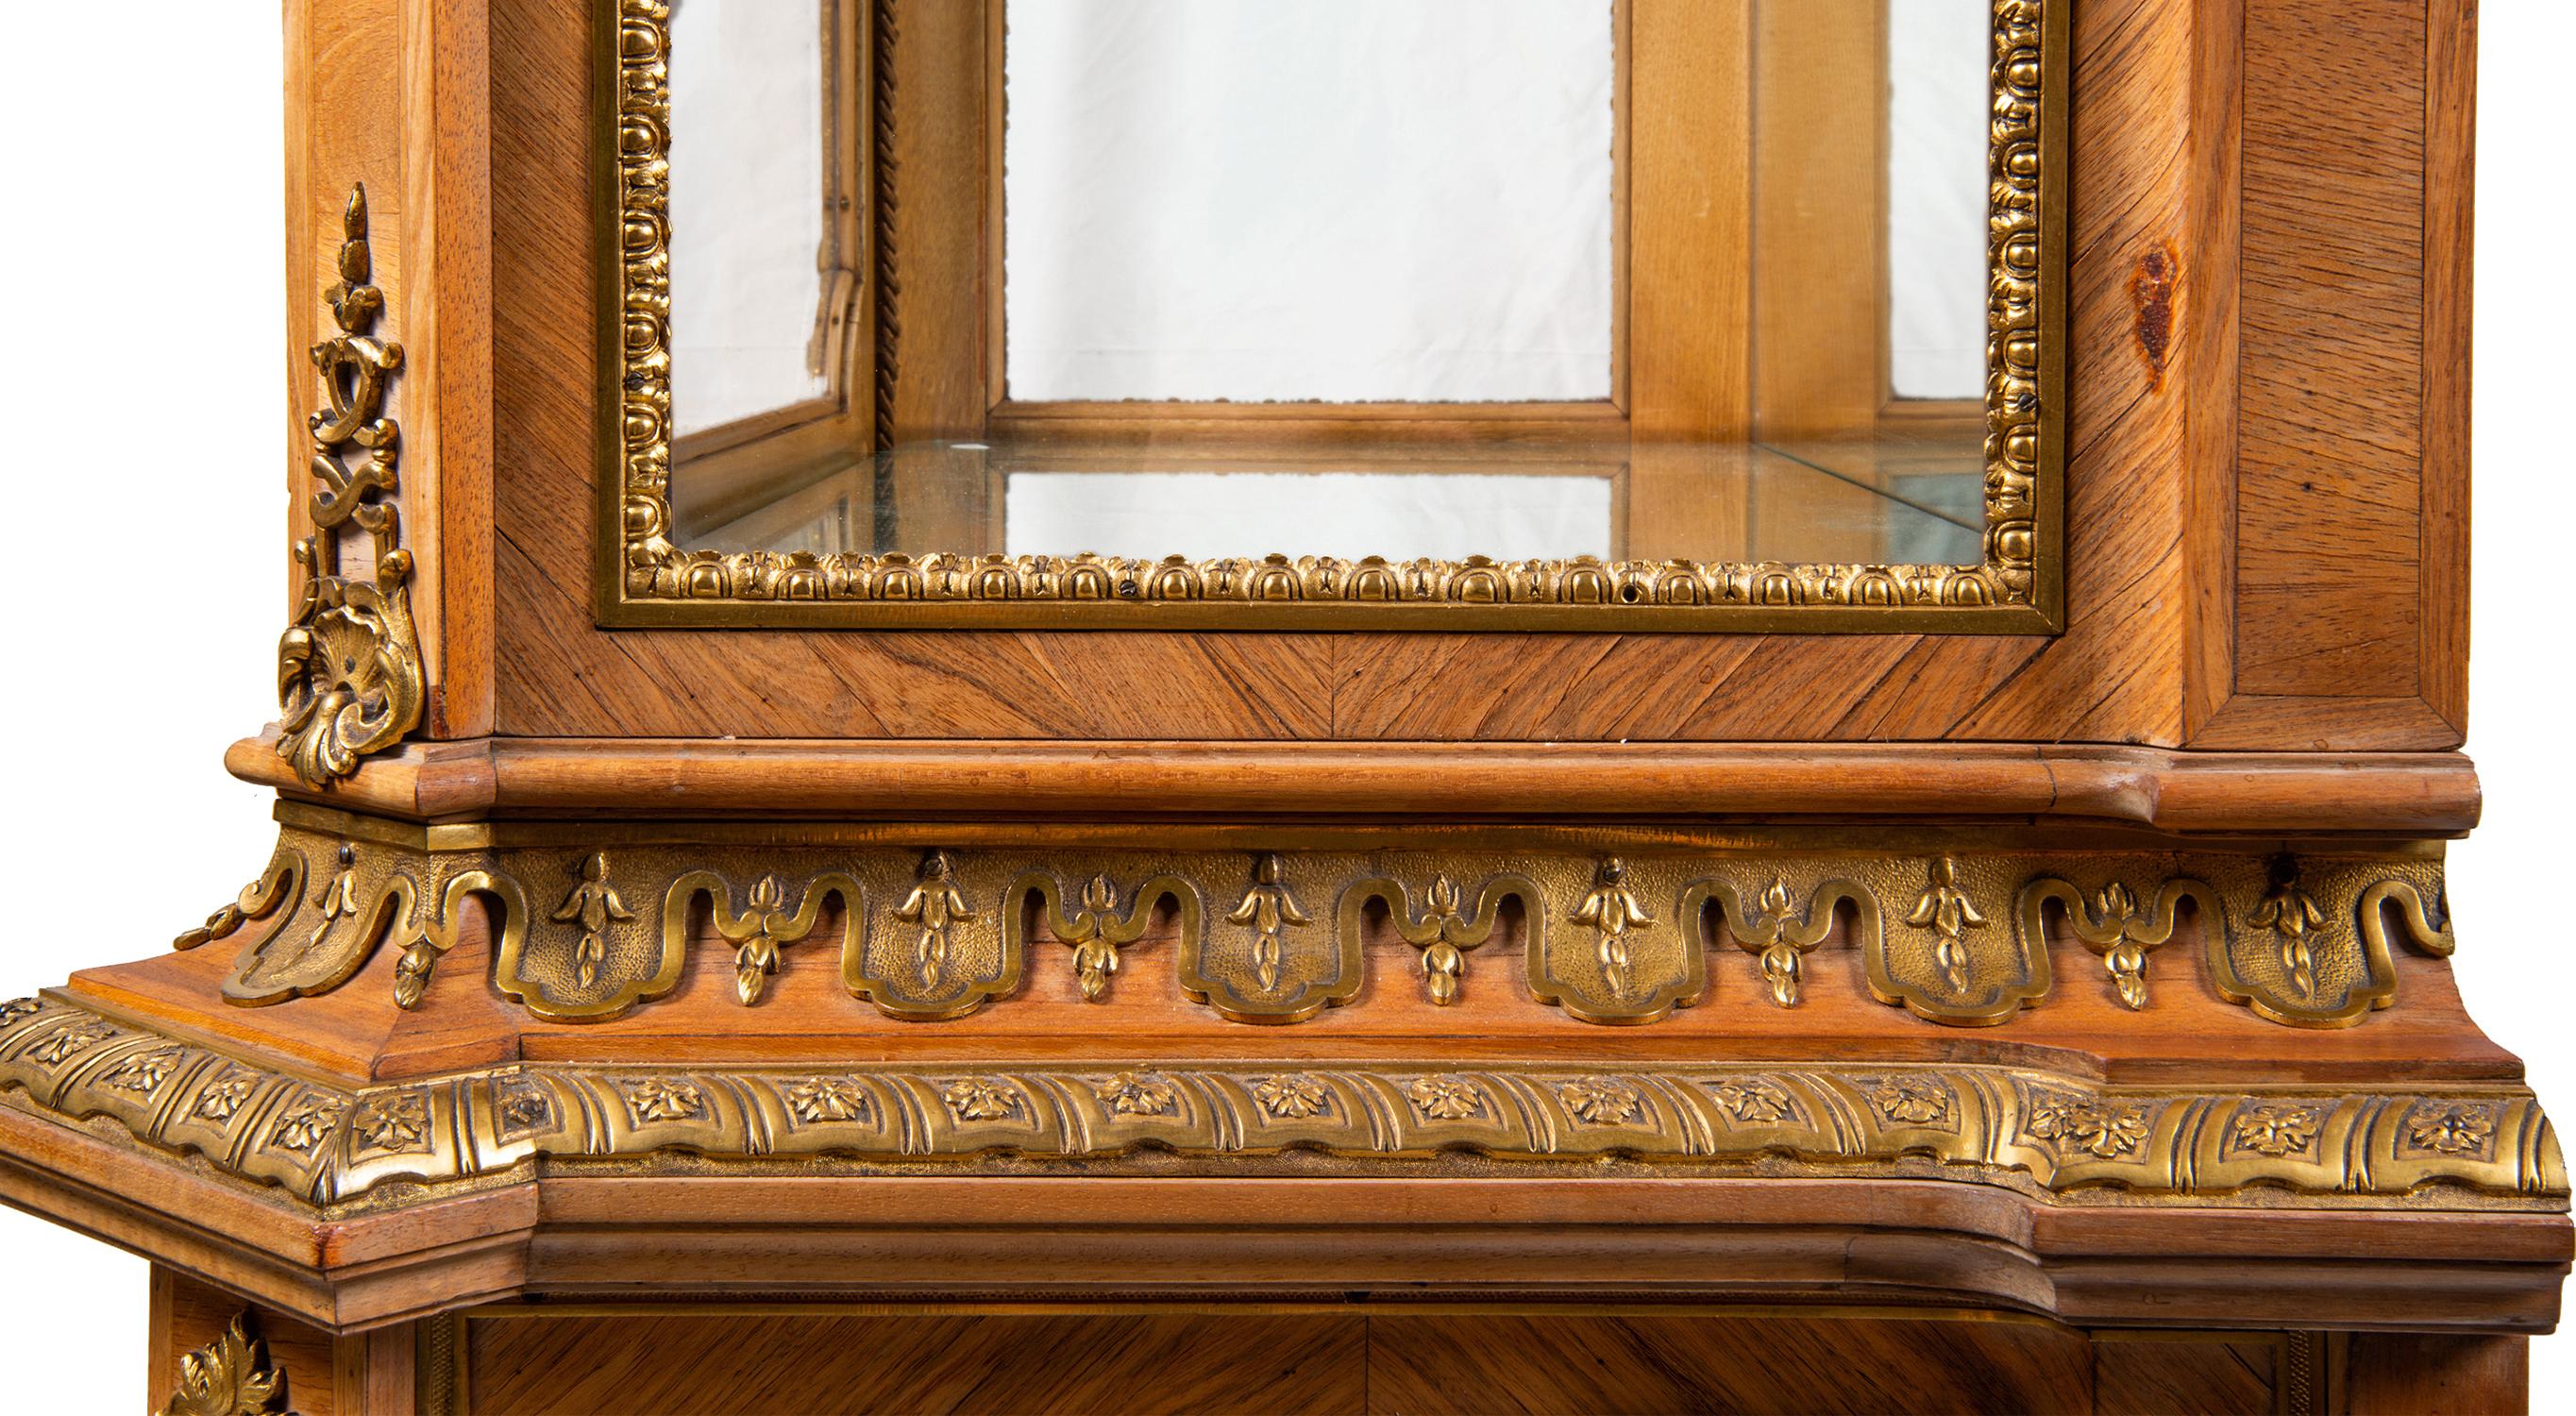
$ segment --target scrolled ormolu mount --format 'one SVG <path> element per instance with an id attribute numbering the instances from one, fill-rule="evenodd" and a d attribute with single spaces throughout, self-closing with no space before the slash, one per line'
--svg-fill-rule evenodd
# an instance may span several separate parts
<path id="1" fill-rule="evenodd" d="M 155 1416 L 271 1416 L 288 1411 L 289 1393 L 287 1373 L 271 1362 L 264 1339 L 259 1336 L 252 1311 L 245 1309 L 210 1343 L 180 1356 L 177 1385 Z"/>
<path id="2" fill-rule="evenodd" d="M 2221 994 L 2276 1022 L 2303 1027 L 2345 1027 L 2395 1002 L 2397 984 L 2385 911 L 2396 905 L 2407 940 L 2423 952 L 2447 956 L 2455 946 L 2446 917 L 2438 918 L 2441 889 L 2439 867 L 2392 871 L 2356 863 L 2284 856 L 2273 861 L 2258 901 L 2243 911 L 2248 928 L 2204 929 L 2210 974 Z"/>
<path id="3" fill-rule="evenodd" d="M 403 950 L 396 966 L 395 996 L 398 1006 L 407 1010 L 419 1007 L 437 964 L 458 942 L 461 907 L 468 898 L 479 895 L 488 899 L 498 922 L 498 950 L 515 955 L 523 938 L 529 913 L 525 893 L 514 878 L 487 870 L 469 869 L 449 877 L 436 892 L 425 891 L 404 934 Z"/>
<path id="4" fill-rule="evenodd" d="M 1358 938 L 1346 936 L 1331 920 L 1317 922 L 1306 901 L 1332 898 L 1333 872 L 1312 858 L 1262 851 L 1230 869 L 1211 859 L 1188 875 L 1241 882 L 1219 887 L 1232 902 L 1215 920 L 1203 917 L 1182 934 L 1176 971 L 1183 991 L 1232 1021 L 1256 1023 L 1300 1022 L 1357 995 L 1363 983 L 1363 959 Z"/>
<path id="5" fill-rule="evenodd" d="M 685 928 L 685 913 L 701 895 L 710 901 L 715 932 L 736 945 L 736 996 L 745 1007 L 759 1003 L 769 977 L 779 969 L 779 948 L 803 942 L 815 933 L 827 901 L 837 900 L 845 918 L 855 917 L 863 894 L 857 880 L 842 872 L 827 872 L 806 883 L 794 908 L 778 875 L 764 874 L 752 885 L 746 910 L 733 908 L 734 888 L 721 874 L 698 870 L 673 883 L 665 895 L 666 936 L 673 923 L 671 911 L 681 911 L 680 927 Z"/>
<path id="6" fill-rule="evenodd" d="M 1399 880 L 1382 876 L 1359 880 L 1345 888 L 1335 909 L 1337 930 L 1343 938 L 1360 938 L 1364 917 L 1373 904 L 1383 909 L 1389 925 L 1401 939 L 1420 950 L 1419 968 L 1428 999 L 1437 1006 L 1453 1006 L 1461 996 L 1467 952 L 1494 940 L 1501 929 L 1504 901 L 1516 900 L 1525 916 L 1544 906 L 1544 897 L 1536 884 L 1517 874 L 1497 875 L 1478 887 L 1472 906 L 1463 911 L 1461 890 L 1448 874 L 1435 874 L 1424 892 L 1425 908 L 1417 913 L 1412 906 L 1413 892 Z"/>
<path id="7" fill-rule="evenodd" d="M 278 678 L 281 713 L 277 750 L 306 785 L 320 789 L 352 774 L 364 758 L 393 745 L 420 723 L 426 700 L 424 673 L 410 605 L 411 555 L 400 544 L 399 426 L 385 411 L 393 376 L 403 367 L 403 348 L 373 334 L 386 303 L 383 291 L 372 284 L 367 197 L 361 185 L 353 189 L 345 213 L 338 282 L 324 294 L 340 332 L 310 350 L 327 405 L 308 419 L 316 490 L 307 506 L 311 532 L 294 549 L 304 577 L 298 609 L 278 648 Z M 371 574 L 362 578 L 341 575 L 342 535 L 352 523 L 372 538 Z M 345 459 L 353 449 L 366 452 L 366 462 L 353 467 Z"/>
<path id="8" fill-rule="evenodd" d="M 510 1065 L 353 1089 L 318 1085 L 135 1022 L 49 999 L 0 1009 L 0 1087 L 23 1088 L 26 1104 L 69 1118 L 115 1117 L 143 1146 L 200 1152 L 214 1168 L 321 1205 L 356 1201 L 381 1185 L 466 1183 L 542 1160 L 684 1163 L 691 1175 L 802 1161 L 966 1163 L 1007 1151 L 1020 1163 L 1081 1160 L 1089 1173 L 1111 1173 L 1140 1150 L 1189 1157 L 1260 1156 L 1303 1147 L 1349 1170 L 1462 1148 L 1500 1159 L 1632 1157 L 1730 1167 L 1758 1161 L 1818 1174 L 1921 1173 L 1924 1163 L 2037 1192 L 2060 1204 L 2226 1205 L 2249 1187 L 2305 1194 L 2397 1198 L 2449 1186 L 2487 1207 L 2557 1208 L 2569 1191 L 2561 1150 L 2530 1092 L 2508 1083 L 2303 1089 L 2289 1094 L 2171 1086 L 2110 1087 L 2040 1069 L 1990 1064 L 1233 1063 L 1156 1066 L 1081 1064 Z"/>
<path id="9" fill-rule="evenodd" d="M 402 951 L 393 986 L 403 1007 L 420 1006 L 469 897 L 488 905 L 495 987 L 550 1022 L 611 1019 L 679 988 L 696 942 L 722 945 L 743 1003 L 765 998 L 787 946 L 833 942 L 847 993 L 900 1020 L 942 1021 L 1015 998 L 1030 968 L 1069 968 L 1080 998 L 1112 1006 L 1122 950 L 1170 935 L 1180 990 L 1234 1022 L 1292 1023 L 1363 998 L 1374 940 L 1405 945 L 1433 1005 L 1458 1005 L 1468 951 L 1517 947 L 1527 994 L 1588 1023 L 1648 1025 L 1711 995 L 1710 952 L 1727 940 L 1760 960 L 1756 983 L 1777 1006 L 1796 1006 L 1821 987 L 1852 986 L 1937 1024 L 1997 1026 L 2051 995 L 2053 939 L 2067 936 L 2102 958 L 2120 1001 L 2148 1010 L 2147 958 L 2177 939 L 2189 904 L 2216 992 L 2277 1023 L 2345 1027 L 2395 998 L 2390 916 L 2419 950 L 2448 953 L 2437 860 L 2419 854 L 2310 856 L 2291 867 L 2248 855 L 1952 849 L 1928 854 L 1850 853 L 1817 846 L 1589 851 L 1578 838 L 1545 848 L 1171 850 L 885 844 L 769 846 L 726 841 L 602 847 L 569 824 L 520 833 L 511 844 L 440 849 L 342 813 L 289 806 L 284 837 L 257 882 L 178 945 L 241 940 L 222 993 L 236 1004 L 272 1003 L 341 987 L 389 940 Z"/>
<path id="10" fill-rule="evenodd" d="M 1801 999 L 1803 954 L 1824 941 L 1832 929 L 1837 905 L 1862 893 L 1848 882 L 1831 882 L 1811 899 L 1805 919 L 1792 918 L 1793 901 L 1783 880 L 1775 875 L 1748 907 L 1731 886 L 1722 886 L 1717 898 L 1730 934 L 1741 948 L 1758 955 L 1760 971 L 1777 1006 L 1796 1007 Z"/>
<path id="11" fill-rule="evenodd" d="M 2170 942 L 2175 932 L 2181 903 L 2190 902 L 2210 928 L 2216 929 L 2224 914 L 2214 891 L 2194 879 L 2167 880 L 2157 888 L 2142 914 L 2139 894 L 2119 878 L 2108 879 L 2088 898 L 2079 887 L 2061 878 L 2035 880 L 2022 891 L 2014 922 L 2024 941 L 2044 940 L 2045 912 L 2051 903 L 2060 906 L 2069 931 L 2102 959 L 2123 1004 L 2132 1010 L 2143 1010 L 2150 1002 L 2146 974 L 2149 951 Z"/>
<path id="12" fill-rule="evenodd" d="M 1094 873 L 1082 888 L 1076 906 L 1065 908 L 1063 887 L 1054 873 L 1035 871 L 1022 875 L 1005 897 L 1005 906 L 1014 916 L 1033 902 L 1044 910 L 1045 924 L 1056 940 L 1070 948 L 1081 994 L 1086 1002 L 1098 1003 L 1106 1000 L 1110 976 L 1121 968 L 1122 949 L 1139 941 L 1151 927 L 1157 906 L 1166 901 L 1185 902 L 1194 921 L 1197 899 L 1191 887 L 1175 877 L 1158 875 L 1143 880 L 1130 894 L 1122 912 L 1119 887 L 1106 874 Z"/>

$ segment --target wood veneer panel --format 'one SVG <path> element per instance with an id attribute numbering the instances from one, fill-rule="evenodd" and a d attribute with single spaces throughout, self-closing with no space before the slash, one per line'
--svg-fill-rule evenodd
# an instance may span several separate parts
<path id="1" fill-rule="evenodd" d="M 2351 1337 L 2344 1370 L 2346 1407 L 2355 1416 L 2501 1416 L 2528 1411 L 2528 1338 L 2497 1336 L 2460 1337 L 2411 1334 L 2357 1334 Z"/>
<path id="2" fill-rule="evenodd" d="M 2235 692 L 2236 476 L 2239 397 L 2243 88 L 2245 0 L 2194 0 L 2194 81 L 2189 160 L 2198 194 L 2188 237 L 2173 254 L 2183 360 L 2177 375 L 2187 398 L 2185 521 L 2183 525 L 2187 557 L 2186 735 L 2196 736 Z"/>
<path id="3" fill-rule="evenodd" d="M 592 622 L 589 582 L 596 500 L 589 7 L 534 0 L 493 0 L 492 37 L 495 382 L 498 485 L 496 728 L 503 733 L 594 732 L 612 735 L 1181 737 L 1298 738 L 1325 729 L 1324 642 L 1316 636 L 600 632 Z M 906 50 L 927 50 L 930 19 L 907 31 Z"/>
<path id="4" fill-rule="evenodd" d="M 491 1416 L 572 1416 L 605 1411 L 705 1415 L 794 1411 L 988 1413 L 1264 1413 L 1342 1416 L 1367 1410 L 1365 1318 L 1249 1313 L 1217 1315 L 910 1316 L 677 1316 L 487 1317 L 468 1321 L 473 1411 Z"/>
<path id="5" fill-rule="evenodd" d="M 299 0 L 284 9 L 287 97 L 287 413 L 290 540 L 308 533 L 310 437 L 304 419 L 322 400 L 307 351 L 336 330 L 321 295 L 337 281 L 344 212 L 355 185 L 368 191 L 371 273 L 390 303 L 379 334 L 404 347 L 404 367 L 392 383 L 387 410 L 401 424 L 403 541 L 414 557 L 413 604 L 430 691 L 428 734 L 461 736 L 490 731 L 492 411 L 488 178 L 488 87 L 483 0 L 348 0 L 327 4 Z M 289 571 L 289 604 L 301 588 L 301 571 Z"/>
<path id="6" fill-rule="evenodd" d="M 1753 82 L 1760 118 L 1755 131 L 1752 262 L 1755 271 L 1753 423 L 1763 439 L 1874 433 L 1886 386 L 1886 98 L 1881 86 L 1852 83 L 1849 76 L 1880 68 L 1888 51 L 1884 6 L 1762 3 L 1754 6 Z M 1849 551 L 1820 550 L 1819 558 L 1847 558 Z"/>
<path id="7" fill-rule="evenodd" d="M 1463 1311 L 1314 1314 L 1245 1310 L 1063 1314 L 869 1314 L 780 1308 L 754 1313 L 517 1310 L 469 1319 L 473 1410 L 507 1416 L 584 1412 L 1120 1412 L 1406 1413 L 1410 1416 L 1515 1416 L 1519 1413 L 2098 1411 L 2111 1414 L 2274 1410 L 2277 1339 L 2163 1338 L 2098 1342 L 2071 1328 L 2007 1317 L 1768 1313 L 1597 1315 Z"/>
<path id="8" fill-rule="evenodd" d="M 987 349 L 984 219 L 988 172 L 987 79 L 995 67 L 985 46 L 1000 26 L 986 11 L 999 0 L 949 0 L 936 4 L 899 4 L 895 11 L 892 100 L 895 189 L 892 234 L 899 284 L 892 288 L 896 336 L 878 347 L 894 356 L 879 376 L 894 375 L 892 436 L 897 440 L 980 437 L 989 405 L 987 366 L 1000 352 Z"/>
<path id="9" fill-rule="evenodd" d="M 2131 282 L 2138 261 L 2182 232 L 2196 196 L 2189 167 L 2191 30 L 2170 0 L 2098 0 L 2074 11 L 2075 89 L 2070 337 L 2075 366 L 2069 415 L 2069 630 L 2056 639 L 1961 636 L 1349 635 L 1335 641 L 1333 735 L 1377 739 L 1627 739 L 1938 738 L 2175 742 L 2181 733 L 2183 395 L 2135 355 Z"/>
<path id="10" fill-rule="evenodd" d="M 498 580 L 495 730 L 533 736 L 967 737 L 1225 739 L 1661 739 L 1938 737 L 2167 742 L 2180 738 L 2180 403 L 2130 351 L 2133 263 L 2182 229 L 2192 184 L 2180 157 L 2189 124 L 2189 26 L 2173 22 L 2182 0 L 2098 0 L 2077 8 L 2072 309 L 2078 370 L 2070 416 L 2070 630 L 2061 638 L 865 633 L 598 631 L 590 617 L 594 498 L 589 22 L 585 6 L 491 0 Z M 930 44 L 908 10 L 903 47 Z"/>
<path id="11" fill-rule="evenodd" d="M 172 1395 L 180 1356 L 217 1341 L 236 1316 L 251 1306 L 238 1297 L 157 1265 L 152 1272 L 153 1327 L 156 1340 L 166 1339 L 167 1347 L 155 1353 L 150 1365 L 156 1384 L 149 1397 L 157 1404 Z M 336 1341 L 330 1334 L 264 1309 L 255 1314 L 256 1335 L 265 1343 L 270 1362 L 287 1374 L 287 1401 L 299 1416 L 339 1416 L 343 1413 L 372 1413 L 366 1406 L 343 1400 Z"/>
<path id="12" fill-rule="evenodd" d="M 2094 1341 L 2094 1410 L 2098 1416 L 2233 1416 L 2284 1409 L 2278 1389 L 2282 1373 L 2282 1338 L 2261 1337 L 2227 1340 L 2198 1337 L 2120 1334 Z"/>
<path id="13" fill-rule="evenodd" d="M 381 333 L 397 341 L 408 341 L 410 251 L 402 230 L 411 205 L 398 129 L 402 110 L 401 37 L 396 0 L 297 0 L 286 8 L 284 66 L 289 106 L 286 126 L 286 366 L 284 383 L 288 544 L 309 534 L 311 435 L 305 419 L 321 402 L 309 349 L 337 329 L 321 295 L 337 282 L 344 214 L 353 185 L 364 183 L 370 197 L 372 278 L 395 301 Z M 393 383 L 387 407 L 409 430 L 420 401 L 408 373 Z M 304 578 L 291 559 L 281 555 L 286 612 L 292 614 Z"/>
<path id="14" fill-rule="evenodd" d="M 2474 247 L 2475 112 L 2478 0 L 2433 0 L 2428 9 L 2425 402 L 2422 551 L 2424 566 L 2421 689 L 2424 700 L 2462 735 L 2467 729 L 2468 602 L 2470 545 L 2472 310 Z"/>
<path id="15" fill-rule="evenodd" d="M 1729 1413 L 2081 1411 L 2091 1409 L 2091 1346 L 2082 1334 L 2037 1322 L 1761 1317 L 1377 1316 L 1370 1320 L 1369 1410 L 1418 1416 L 1517 1416 L 1521 1413 Z"/>
<path id="16" fill-rule="evenodd" d="M 428 734 L 461 738 L 491 731 L 493 634 L 493 426 L 488 0 L 400 0 L 404 103 L 400 135 L 406 188 L 399 239 L 411 259 L 412 278 L 394 291 L 402 306 L 391 335 L 404 343 L 410 367 L 396 386 L 413 392 L 418 410 L 404 422 L 408 547 L 413 551 L 417 578 L 414 596 L 431 674 Z"/>
<path id="17" fill-rule="evenodd" d="M 2422 0 L 2359 0 L 2327 7 L 2293 0 L 2249 0 L 2245 8 L 2241 406 L 2237 528 L 2236 691 L 2256 695 L 2411 696 L 2419 690 L 2424 445 L 2426 8 Z"/>

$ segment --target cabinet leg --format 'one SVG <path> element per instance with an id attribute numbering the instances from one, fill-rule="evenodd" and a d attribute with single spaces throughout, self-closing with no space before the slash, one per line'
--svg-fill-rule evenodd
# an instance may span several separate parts
<path id="1" fill-rule="evenodd" d="M 246 1416 L 291 1410 L 309 1416 L 418 1416 L 418 1325 L 408 1323 L 337 1337 L 170 1270 L 156 1266 L 151 1275 L 148 1370 L 156 1410 L 191 1388 L 184 1410 L 215 1409 Z M 186 1364 L 192 1354 L 197 1360 L 193 1375 Z"/>

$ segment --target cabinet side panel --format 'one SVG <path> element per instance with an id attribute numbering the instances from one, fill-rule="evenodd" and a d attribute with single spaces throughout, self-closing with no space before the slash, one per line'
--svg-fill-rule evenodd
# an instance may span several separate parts
<path id="1" fill-rule="evenodd" d="M 2472 300 L 2474 244 L 2477 0 L 2434 0 L 2430 8 L 2427 102 L 2428 186 L 2426 215 L 2427 303 L 2422 551 L 2425 565 L 2422 695 L 2430 707 L 2463 734 L 2467 727 L 2471 449 Z"/>
<path id="2" fill-rule="evenodd" d="M 2448 1336 L 2364 1333 L 2351 1336 L 2344 1374 L 2344 1408 L 2358 1416 L 2500 1416 L 2529 1410 L 2529 1338 L 2513 1336 Z"/>
<path id="3" fill-rule="evenodd" d="M 412 358 L 413 415 L 405 424 L 408 535 L 418 574 L 415 596 L 432 690 L 423 735 L 455 739 L 488 733 L 491 725 L 493 475 L 489 163 L 488 0 L 402 0 L 400 20 L 403 99 L 399 136 L 407 191 L 397 239 L 411 255 L 412 279 L 392 289 L 401 321 L 394 331 Z"/>
<path id="4" fill-rule="evenodd" d="M 2420 0 L 2360 0 L 2330 7 L 2284 0 L 2248 0 L 2245 22 L 2241 415 L 2237 525 L 2236 689 L 2239 694 L 2314 697 L 2412 696 L 2419 691 L 2425 293 L 2425 7 Z"/>

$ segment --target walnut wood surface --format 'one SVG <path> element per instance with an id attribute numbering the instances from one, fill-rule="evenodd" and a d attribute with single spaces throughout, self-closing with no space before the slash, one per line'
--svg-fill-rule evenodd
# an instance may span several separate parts
<path id="1" fill-rule="evenodd" d="M 973 1413 L 1095 1412 L 1150 1416 L 1166 1413 L 1271 1413 L 1298 1416 L 1370 1410 L 1367 1321 L 1357 1317 L 1205 1313 L 1181 1316 L 742 1316 L 491 1317 L 468 1320 L 473 1367 L 472 1410 L 496 1416 L 573 1416 L 577 1413 L 754 1413 L 839 1411 Z"/>
<path id="2" fill-rule="evenodd" d="M 2148 372 L 2125 349 L 2133 258 L 2172 234 L 2191 190 L 2175 168 L 2188 117 L 2187 28 L 2172 25 L 2170 0 L 2088 4 L 2078 13 L 2074 313 L 2077 347 L 2104 352 L 2077 383 L 2070 471 L 2074 625 L 2064 638 L 1494 636 L 599 632 L 590 622 L 593 380 L 587 21 L 579 6 L 496 0 L 493 8 L 495 288 L 500 613 L 496 726 L 506 734 L 631 736 L 1510 739 L 2037 738 L 2174 742 L 2180 735 L 2178 396 L 2150 393 Z M 918 123 L 897 134 L 906 173 L 937 170 L 946 130 Z M 905 53 L 941 42 L 936 24 L 906 16 Z"/>
<path id="3" fill-rule="evenodd" d="M 2117 0 L 2078 7 L 2076 53 L 2070 631 L 2060 638 L 808 633 L 600 632 L 589 623 L 592 392 L 588 28 L 584 6 L 491 0 L 495 643 L 493 725 L 510 734 L 636 736 L 1513 739 L 2044 738 L 2310 749 L 2446 748 L 2459 741 L 2467 222 L 2472 9 L 2377 0 L 2351 11 L 2272 0 Z M 981 136 L 962 133 L 920 86 L 982 71 L 985 27 L 907 16 L 897 146 L 907 178 L 899 232 L 938 231 L 943 205 L 980 200 Z M 906 243 L 903 404 L 917 421 L 981 416 L 982 377 L 947 376 L 943 328 L 980 341 L 975 321 L 933 318 L 951 299 L 981 309 L 955 243 Z M 2160 251 L 2177 260 L 2181 333 L 2162 381 L 2138 351 L 2138 271 Z M 473 637 L 472 568 L 460 564 L 451 640 Z M 460 509 L 476 505 L 470 456 L 439 483 Z M 1634 233 L 1640 262 L 1661 248 L 1650 224 Z"/>
<path id="4" fill-rule="evenodd" d="M 2406 837 L 2460 833 L 2476 825 L 2481 801 L 2474 767 L 2459 754 L 2228 754 L 2079 746 L 1798 744 L 1622 745 L 948 741 L 850 742 L 499 739 L 455 744 L 415 744 L 369 762 L 351 782 L 317 794 L 292 777 L 268 738 L 236 742 L 226 763 L 241 778 L 305 800 L 411 820 L 557 816 L 617 811 L 649 816 L 754 814 L 911 819 L 1084 813 L 1172 819 L 1186 816 L 1566 820 L 1581 818 L 1891 821 L 1927 817 L 1987 824 L 2121 824 L 2177 834 L 2357 831 Z"/>
<path id="5" fill-rule="evenodd" d="M 253 1313 L 254 1334 L 263 1342 L 271 1366 L 284 1372 L 287 1380 L 287 1408 L 303 1416 L 411 1416 L 416 1408 L 414 1331 L 406 1324 L 338 1337 L 268 1308 Z M 156 1405 L 174 1391 L 180 1356 L 214 1342 L 245 1308 L 244 1299 L 155 1264 L 151 1274 L 151 1395 Z"/>
<path id="6" fill-rule="evenodd" d="M 2209 537 L 2231 548 L 2232 692 L 2195 731 L 2194 742 L 2210 746 L 2415 745 L 2455 738 L 2465 728 L 2469 192 L 2472 190 L 2475 7 L 2473 0 L 2308 5 L 2299 0 L 2245 0 L 2211 8 L 2215 26 L 2235 23 L 2241 41 L 2242 103 L 2211 121 L 2240 120 L 2239 359 L 2230 525 L 2211 537 L 2211 517 L 2195 523 Z"/>
<path id="7" fill-rule="evenodd" d="M 2500 1416 L 2527 1411 L 2528 1339 L 2513 1337 L 2460 1337 L 2417 1334 L 2367 1334 L 2351 1337 L 2341 1373 L 2345 1385 L 2341 1407 L 2359 1416 Z"/>
<path id="8" fill-rule="evenodd" d="M 2101 1413 L 2132 1413 L 2136 1416 L 2223 1416 L 2227 1413 L 2290 1412 L 2302 1416 L 2313 1407 L 2292 1402 L 2287 1389 L 2292 1355 L 2286 1351 L 2286 1335 L 2223 1340 L 2200 1334 L 2118 1333 L 2097 1335 L 2091 1349 L 2094 1410 Z"/>

